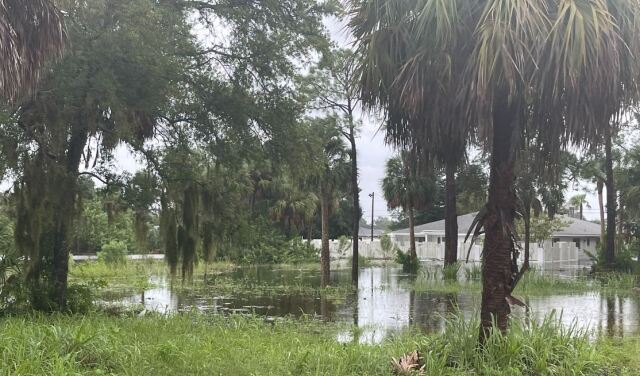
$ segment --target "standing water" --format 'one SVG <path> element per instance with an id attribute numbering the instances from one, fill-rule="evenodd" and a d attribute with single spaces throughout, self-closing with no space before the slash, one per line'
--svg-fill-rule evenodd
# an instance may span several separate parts
<path id="1" fill-rule="evenodd" d="M 169 313 L 194 309 L 211 314 L 248 313 L 266 316 L 269 320 L 276 317 L 309 315 L 324 320 L 352 324 L 360 328 L 357 335 L 359 341 L 378 342 L 388 335 L 412 327 L 430 333 L 443 331 L 446 316 L 455 313 L 468 318 L 479 313 L 480 295 L 478 289 L 466 291 L 464 287 L 453 292 L 430 292 L 428 286 L 417 291 L 412 287 L 416 277 L 402 272 L 399 267 L 381 266 L 364 267 L 360 269 L 359 284 L 357 291 L 348 289 L 350 278 L 350 269 L 340 269 L 332 272 L 332 285 L 344 287 L 321 297 L 317 291 L 320 280 L 319 269 L 293 269 L 274 266 L 237 267 L 231 272 L 215 276 L 205 285 L 203 281 L 195 282 L 193 288 L 182 288 L 179 283 L 174 288 L 166 277 L 153 276 L 150 281 L 156 288 L 146 290 L 143 298 L 140 294 L 128 297 L 124 303 L 143 303 L 145 309 Z M 563 323 L 587 329 L 598 335 L 624 336 L 640 332 L 640 298 L 639 294 L 611 295 L 593 291 L 589 292 L 520 296 L 527 305 L 528 309 L 516 307 L 513 311 L 514 316 L 527 316 L 538 320 L 555 311 Z M 237 284 L 242 288 L 228 289 L 222 294 L 216 285 L 230 281 Z M 338 338 L 343 341 L 353 341 L 354 332 L 346 332 Z"/>

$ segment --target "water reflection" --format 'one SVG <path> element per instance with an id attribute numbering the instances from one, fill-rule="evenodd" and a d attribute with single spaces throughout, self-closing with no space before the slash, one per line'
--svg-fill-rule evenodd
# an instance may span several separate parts
<path id="1" fill-rule="evenodd" d="M 220 296 L 206 289 L 190 289 L 172 288 L 168 280 L 155 278 L 150 282 L 163 287 L 147 290 L 144 295 L 144 305 L 147 310 L 166 312 L 195 309 L 213 314 L 252 313 L 268 316 L 291 316 L 312 315 L 326 321 L 334 321 L 352 324 L 359 329 L 341 334 L 339 340 L 377 342 L 389 334 L 413 327 L 428 333 L 442 331 L 445 324 L 444 316 L 457 312 L 468 318 L 479 312 L 480 294 L 464 291 L 457 293 L 416 292 L 410 288 L 416 277 L 402 272 L 398 267 L 367 267 L 360 270 L 359 289 L 341 298 L 322 298 L 316 294 L 277 294 Z M 529 316 L 537 321 L 554 311 L 563 312 L 558 316 L 563 323 L 593 330 L 595 334 L 621 336 L 638 333 L 640 329 L 640 305 L 638 296 L 603 295 L 593 292 L 569 295 L 533 296 L 523 297 L 531 312 L 515 307 L 513 315 L 525 318 Z M 260 285 L 290 286 L 294 285 L 319 286 L 319 274 L 317 270 L 293 270 L 274 267 L 248 267 L 235 269 L 231 274 L 223 277 Z M 350 280 L 350 269 L 334 271 L 332 279 L 334 285 L 347 285 Z M 138 294 L 128 298 L 126 302 L 135 303 L 141 302 L 142 296 Z"/>

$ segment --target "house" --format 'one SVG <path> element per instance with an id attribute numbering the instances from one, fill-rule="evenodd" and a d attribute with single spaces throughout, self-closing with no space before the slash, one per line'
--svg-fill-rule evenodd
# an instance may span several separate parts
<path id="1" fill-rule="evenodd" d="M 542 247 L 551 248 L 561 243 L 573 243 L 577 249 L 581 251 L 579 256 L 581 260 L 589 257 L 584 252 L 595 253 L 599 242 L 601 229 L 599 224 L 594 223 L 567 216 L 559 216 L 567 225 L 561 229 L 554 232 L 549 240 L 538 246 Z M 444 220 L 437 221 L 420 225 L 414 227 L 414 231 L 417 244 L 426 243 L 430 246 L 444 245 L 445 237 L 445 225 Z M 458 245 L 463 244 L 468 231 L 472 224 L 477 212 L 462 215 L 457 217 L 458 227 Z M 389 234 L 393 242 L 403 248 L 408 247 L 409 241 L 409 228 L 395 231 Z"/>
<path id="2" fill-rule="evenodd" d="M 361 225 L 359 228 L 359 240 L 370 240 L 371 238 L 371 227 L 363 226 Z M 373 232 L 373 238 L 375 239 L 379 239 L 383 234 L 384 236 L 385 232 L 383 229 L 377 228 L 374 225 Z"/>

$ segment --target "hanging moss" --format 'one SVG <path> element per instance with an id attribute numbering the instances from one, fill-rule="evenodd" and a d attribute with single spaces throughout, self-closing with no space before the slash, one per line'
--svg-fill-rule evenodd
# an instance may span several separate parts
<path id="1" fill-rule="evenodd" d="M 134 217 L 135 240 L 138 251 L 145 253 L 148 251 L 148 245 L 149 225 L 148 227 L 149 218 L 148 211 L 144 210 L 136 210 Z"/>
<path id="2" fill-rule="evenodd" d="M 175 212 L 169 205 L 168 199 L 165 194 L 162 194 L 161 199 L 160 230 L 161 238 L 164 246 L 165 258 L 169 266 L 171 275 L 175 275 L 177 268 L 179 256 L 178 251 L 177 224 Z"/>
<path id="3" fill-rule="evenodd" d="M 191 183 L 184 192 L 182 212 L 182 239 L 180 239 L 180 245 L 182 252 L 182 273 L 183 277 L 190 278 L 192 275 L 194 263 L 198 260 L 196 252 L 198 236 L 198 192 L 196 184 Z"/>

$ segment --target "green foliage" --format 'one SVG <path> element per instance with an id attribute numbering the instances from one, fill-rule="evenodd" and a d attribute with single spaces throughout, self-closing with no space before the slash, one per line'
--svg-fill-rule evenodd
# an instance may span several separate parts
<path id="1" fill-rule="evenodd" d="M 383 234 L 380 238 L 380 246 L 382 250 L 383 254 L 386 258 L 391 258 L 395 252 L 396 251 L 396 247 L 394 243 L 392 241 L 390 236 L 386 234 Z"/>
<path id="2" fill-rule="evenodd" d="M 568 221 L 558 217 L 551 218 L 546 215 L 540 215 L 530 217 L 530 241 L 540 243 L 550 239 L 553 233 L 564 228 L 569 224 Z M 524 234 L 524 220 L 519 218 L 516 222 L 517 230 L 517 234 Z"/>
<path id="3" fill-rule="evenodd" d="M 527 322 L 515 320 L 509 332 L 504 334 L 494 329 L 482 348 L 478 348 L 476 340 L 480 322 L 476 319 L 467 320 L 457 317 L 450 317 L 442 335 L 424 338 L 418 340 L 418 346 L 425 358 L 425 374 L 452 375 L 472 374 L 489 375 L 509 375 L 513 374 L 534 375 L 565 375 L 569 374 L 592 375 L 610 374 L 620 369 L 606 358 L 590 340 L 587 331 L 579 330 L 575 325 L 567 327 L 553 314 L 546 317 L 540 322 Z"/>
<path id="4" fill-rule="evenodd" d="M 298 264 L 308 262 L 313 262 L 318 260 L 318 251 L 311 245 L 304 241 L 300 238 L 296 238 L 289 240 L 282 238 L 277 238 L 257 244 L 243 253 L 239 261 L 243 263 L 252 264 L 285 263 Z"/>
<path id="5" fill-rule="evenodd" d="M 445 265 L 442 270 L 442 272 L 444 280 L 457 280 L 458 273 L 461 267 L 460 263 L 457 262 L 449 265 Z"/>
<path id="6" fill-rule="evenodd" d="M 125 243 L 120 241 L 112 241 L 102 246 L 102 250 L 98 253 L 98 257 L 100 261 L 108 265 L 116 265 L 125 264 L 127 260 L 127 256 L 128 252 L 127 247 Z"/>
<path id="7" fill-rule="evenodd" d="M 395 262 L 402 265 L 403 271 L 406 272 L 413 273 L 417 272 L 419 265 L 419 261 L 417 258 L 413 257 L 408 253 L 403 252 L 399 249 L 396 249 L 396 253 Z"/>
<path id="8" fill-rule="evenodd" d="M 478 332 L 478 321 L 451 317 L 442 334 L 401 333 L 376 344 L 354 342 L 340 343 L 335 340 L 336 334 L 353 328 L 311 320 L 280 320 L 270 323 L 256 317 L 202 315 L 194 313 L 178 315 L 147 315 L 143 317 L 114 317 L 94 313 L 81 318 L 62 315 L 38 315 L 5 318 L 0 324 L 3 335 L 0 339 L 0 356 L 11 360 L 2 364 L 5 374 L 118 374 L 141 375 L 157 374 L 284 375 L 393 375 L 389 359 L 417 349 L 423 355 L 426 375 L 537 375 L 560 376 L 572 374 L 590 376 L 613 374 L 635 376 L 640 370 L 636 354 L 639 347 L 637 337 L 593 342 L 582 332 L 574 328 L 565 329 L 552 315 L 539 323 L 516 322 L 509 334 L 493 334 L 484 349 L 478 349 L 474 340 Z M 246 361 L 247 352 L 252 353 L 252 361 Z"/>
<path id="9" fill-rule="evenodd" d="M 345 235 L 341 235 L 338 239 L 338 253 L 343 256 L 345 256 L 352 245 L 352 240 L 349 236 Z"/>
<path id="10" fill-rule="evenodd" d="M 94 301 L 95 297 L 94 293 L 95 285 L 83 284 L 70 284 L 67 289 L 67 306 L 66 308 L 69 313 L 78 314 L 86 314 L 90 312 L 94 309 Z"/>
<path id="11" fill-rule="evenodd" d="M 633 244 L 622 244 L 618 241 L 618 250 L 615 254 L 614 262 L 611 266 L 606 263 L 604 245 L 599 243 L 595 254 L 585 251 L 591 260 L 592 262 L 592 271 L 597 273 L 604 272 L 611 272 L 611 271 L 627 273 L 635 271 L 639 262 L 633 259 L 639 254 Z"/>

